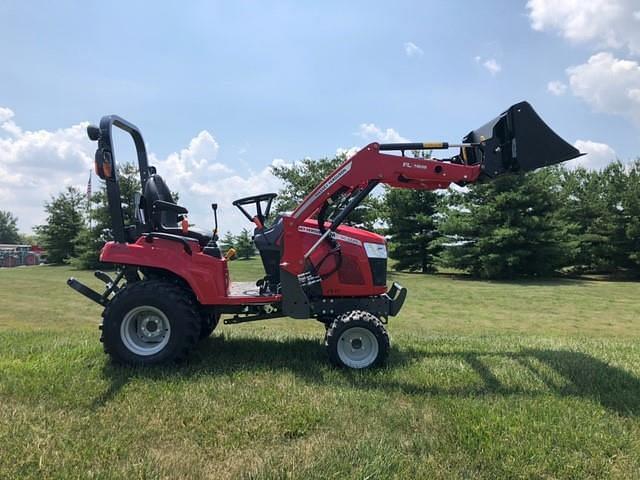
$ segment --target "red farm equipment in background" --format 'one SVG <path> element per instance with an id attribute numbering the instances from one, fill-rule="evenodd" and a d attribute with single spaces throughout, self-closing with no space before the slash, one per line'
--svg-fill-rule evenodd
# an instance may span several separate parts
<path id="1" fill-rule="evenodd" d="M 6 267 L 29 266 L 39 265 L 44 257 L 45 253 L 40 247 L 30 245 L 0 244 L 0 267 Z"/>
<path id="2" fill-rule="evenodd" d="M 134 364 L 154 364 L 185 359 L 198 340 L 209 336 L 224 314 L 229 324 L 285 317 L 317 320 L 326 326 L 325 344 L 332 364 L 358 369 L 383 364 L 389 351 L 389 339 L 385 326 L 389 318 L 399 313 L 408 291 L 397 283 L 387 286 L 387 250 L 384 237 L 368 231 L 344 225 L 345 219 L 377 185 L 385 184 L 391 187 L 432 190 L 446 188 L 452 183 L 464 185 L 511 172 L 527 171 L 575 158 L 581 153 L 554 133 L 525 101 L 513 106 L 486 125 L 469 133 L 460 144 L 436 143 L 369 144 L 338 167 L 319 184 L 292 213 L 272 218 L 270 213 L 274 192 L 240 199 L 233 202 L 255 226 L 253 239 L 261 257 L 265 275 L 254 283 L 231 282 L 227 262 L 217 245 L 217 205 L 213 204 L 215 228 L 211 233 L 190 228 L 185 217 L 188 210 L 174 202 L 166 183 L 149 163 L 141 133 L 134 125 L 117 116 L 103 116 L 99 127 L 88 126 L 89 139 L 99 142 L 95 157 L 96 172 L 106 183 L 113 238 L 101 251 L 101 261 L 116 266 L 115 278 L 98 271 L 95 275 L 106 283 L 106 289 L 100 294 L 72 278 L 67 283 L 74 289 L 104 307 L 101 329 L 105 351 L 117 361 Z M 135 200 L 137 212 L 135 224 L 125 226 L 112 139 L 113 126 L 129 132 L 136 146 L 142 190 Z M 458 153 L 448 159 L 405 158 L 404 151 L 458 148 Z"/>

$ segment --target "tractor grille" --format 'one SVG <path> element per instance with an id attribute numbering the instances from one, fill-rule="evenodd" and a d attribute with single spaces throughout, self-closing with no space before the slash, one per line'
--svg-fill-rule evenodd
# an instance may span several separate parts
<path id="1" fill-rule="evenodd" d="M 369 262 L 371 269 L 372 274 L 373 284 L 377 286 L 382 286 L 386 285 L 387 265 L 387 258 L 369 258 Z"/>
<path id="2" fill-rule="evenodd" d="M 356 257 L 348 255 L 343 255 L 341 267 L 338 272 L 339 279 L 342 284 L 361 285 L 365 283 L 363 275 L 359 266 L 359 263 Z"/>

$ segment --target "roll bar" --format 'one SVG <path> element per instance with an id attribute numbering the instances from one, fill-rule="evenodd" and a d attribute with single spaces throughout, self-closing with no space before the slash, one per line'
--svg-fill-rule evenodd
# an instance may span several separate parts
<path id="1" fill-rule="evenodd" d="M 141 132 L 135 125 L 116 115 L 102 116 L 99 127 L 90 124 L 87 128 L 87 133 L 90 140 L 99 142 L 95 155 L 95 173 L 106 182 L 107 196 L 109 211 L 112 222 L 112 233 L 115 241 L 119 243 L 125 243 L 126 239 L 117 170 L 113 146 L 112 131 L 114 126 L 128 133 L 133 139 L 136 149 L 141 185 L 142 189 L 153 170 L 148 166 L 148 159 L 144 142 Z"/>
<path id="2" fill-rule="evenodd" d="M 111 157 L 113 160 L 113 149 L 112 130 L 113 126 L 117 127 L 131 135 L 135 145 L 140 175 L 141 185 L 144 185 L 149 176 L 149 170 L 148 159 L 146 149 L 142 135 L 139 129 L 132 123 L 116 115 L 102 116 L 99 128 L 92 125 L 87 126 L 87 132 L 90 139 L 94 141 L 98 141 L 98 148 L 111 153 Z M 96 172 L 101 178 L 105 179 L 97 170 Z"/>

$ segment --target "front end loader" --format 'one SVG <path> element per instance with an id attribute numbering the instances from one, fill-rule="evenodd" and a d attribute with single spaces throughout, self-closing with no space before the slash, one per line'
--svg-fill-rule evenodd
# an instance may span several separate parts
<path id="1" fill-rule="evenodd" d="M 215 227 L 213 231 L 199 231 L 188 225 L 186 208 L 175 203 L 163 178 L 148 163 L 144 142 L 138 127 L 115 115 L 103 117 L 99 126 L 88 126 L 88 137 L 98 143 L 95 158 L 96 174 L 105 181 L 113 237 L 101 250 L 100 262 L 115 266 L 115 277 L 98 271 L 95 276 L 105 282 L 105 291 L 97 292 L 71 277 L 69 286 L 104 308 L 100 327 L 105 351 L 116 361 L 129 364 L 153 364 L 184 360 L 197 342 L 211 334 L 223 314 L 225 325 L 285 317 L 317 320 L 326 327 L 325 342 L 330 362 L 338 366 L 359 369 L 384 364 L 389 350 L 389 338 L 385 326 L 389 318 L 399 314 L 408 291 L 397 283 L 387 286 L 387 249 L 384 237 L 343 223 L 353 211 L 379 183 L 399 188 L 432 190 L 490 180 L 502 174 L 527 171 L 579 157 L 580 152 L 555 134 L 525 101 L 511 107 L 492 121 L 466 135 L 460 144 L 440 142 L 369 144 L 336 168 L 289 214 L 273 217 L 270 213 L 274 192 L 243 198 L 232 203 L 255 225 L 253 239 L 264 266 L 264 276 L 253 283 L 231 282 L 228 263 L 218 247 L 216 204 L 212 204 Z M 142 190 L 136 197 L 136 221 L 125 226 L 112 137 L 113 126 L 130 134 L 136 147 Z M 433 159 L 405 157 L 405 151 L 451 149 L 459 149 L 451 158 Z"/>

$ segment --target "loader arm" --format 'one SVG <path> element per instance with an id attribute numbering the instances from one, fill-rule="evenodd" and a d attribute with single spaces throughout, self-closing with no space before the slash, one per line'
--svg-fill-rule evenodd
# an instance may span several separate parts
<path id="1" fill-rule="evenodd" d="M 481 166 L 454 163 L 449 159 L 445 160 L 417 158 L 382 153 L 380 149 L 393 150 L 404 150 L 405 144 L 385 144 L 371 143 L 336 168 L 323 182 L 318 185 L 290 215 L 284 217 L 284 253 L 280 267 L 292 274 L 297 275 L 304 271 L 304 261 L 314 249 L 330 235 L 376 186 L 382 183 L 393 187 L 424 190 L 446 189 L 451 183 L 464 184 L 476 182 L 481 172 Z M 319 222 L 319 227 L 323 234 L 311 250 L 302 251 L 302 246 L 294 240 L 297 232 L 307 219 L 322 211 L 323 207 L 331 203 L 334 196 L 341 192 L 354 192 L 348 202 L 330 222 L 329 227 L 325 229 L 323 217 Z M 424 148 L 433 148 L 434 143 L 412 144 L 413 149 Z"/>
<path id="2" fill-rule="evenodd" d="M 451 183 L 463 184 L 475 182 L 481 173 L 480 165 L 470 165 L 451 163 L 450 159 L 445 160 L 416 158 L 381 153 L 381 149 L 395 148 L 399 151 L 403 145 L 426 148 L 422 145 L 436 145 L 430 143 L 418 144 L 383 144 L 371 143 L 343 163 L 310 193 L 291 215 L 297 225 L 309 217 L 337 192 L 342 189 L 353 190 L 365 188 L 372 183 L 377 184 L 382 183 L 393 187 L 426 190 L 446 189 Z"/>

